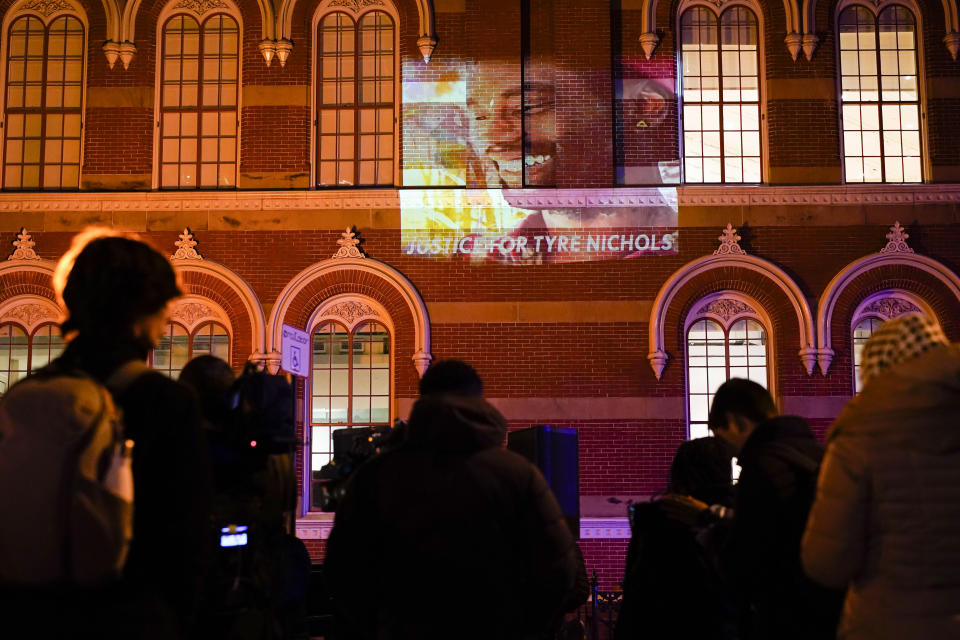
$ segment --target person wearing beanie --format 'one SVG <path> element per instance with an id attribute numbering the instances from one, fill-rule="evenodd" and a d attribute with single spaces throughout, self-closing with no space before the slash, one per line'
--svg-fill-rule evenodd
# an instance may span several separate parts
<path id="1" fill-rule="evenodd" d="M 450 360 L 434 363 L 422 377 L 419 397 L 411 413 L 404 443 L 369 460 L 352 475 L 328 541 L 323 574 L 339 614 L 337 637 L 407 640 L 542 638 L 557 624 L 570 593 L 574 593 L 580 565 L 576 545 L 557 502 L 540 472 L 524 458 L 503 448 L 507 430 L 506 419 L 482 397 L 483 384 L 473 367 L 461 361 Z"/>
<path id="2" fill-rule="evenodd" d="M 197 400 L 189 388 L 147 367 L 145 360 L 164 334 L 169 303 L 182 294 L 170 260 L 143 241 L 108 230 L 92 229 L 78 235 L 56 269 L 53 283 L 67 315 L 60 328 L 68 343 L 62 356 L 48 366 L 62 371 L 82 371 L 114 390 L 114 400 L 122 411 L 126 438 L 133 439 L 134 509 L 133 539 L 124 571 L 124 597 L 112 613 L 111 628 L 120 630 L 120 637 L 176 638 L 189 636 L 200 587 L 198 580 L 205 562 L 207 520 L 210 507 L 211 480 L 201 433 L 201 418 Z M 126 379 L 121 391 L 116 392 L 116 372 L 124 368 Z"/>
<path id="3" fill-rule="evenodd" d="M 816 497 L 802 543 L 802 563 L 809 576 L 824 585 L 847 589 L 839 638 L 854 640 L 882 640 L 908 638 L 943 640 L 960 636 L 960 483 L 960 347 L 949 344 L 937 322 L 925 316 L 912 313 L 884 323 L 863 346 L 861 370 L 863 389 L 846 407 L 828 431 L 826 453 L 821 467 Z"/>

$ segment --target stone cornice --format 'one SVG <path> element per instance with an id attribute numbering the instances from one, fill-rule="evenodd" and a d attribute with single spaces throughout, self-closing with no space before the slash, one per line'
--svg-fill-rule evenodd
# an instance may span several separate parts
<path id="1" fill-rule="evenodd" d="M 26 212 L 98 212 L 255 211 L 396 209 L 414 193 L 425 195 L 432 206 L 490 206 L 492 200 L 487 190 L 438 189 L 426 190 L 377 189 L 341 191 L 280 191 L 75 193 L 0 193 L 0 213 Z M 679 207 L 746 206 L 833 206 L 875 204 L 919 204 L 960 203 L 960 184 L 925 184 L 917 185 L 755 186 L 685 186 L 677 188 Z M 667 189 L 665 194 L 655 188 L 625 188 L 599 189 L 529 189 L 502 192 L 503 198 L 513 206 L 532 209 L 581 207 L 619 207 L 662 206 L 672 200 Z"/>

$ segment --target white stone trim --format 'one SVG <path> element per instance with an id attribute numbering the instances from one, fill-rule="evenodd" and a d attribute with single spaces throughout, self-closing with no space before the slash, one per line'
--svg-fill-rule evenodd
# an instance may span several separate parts
<path id="1" fill-rule="evenodd" d="M 652 306 L 649 324 L 649 349 L 648 359 L 658 380 L 670 356 L 665 350 L 664 326 L 667 314 L 679 290 L 688 282 L 697 276 L 710 271 L 727 267 L 741 268 L 757 273 L 771 281 L 785 294 L 796 314 L 800 339 L 800 357 L 807 374 L 811 374 L 816 361 L 813 317 L 808 303 L 800 288 L 782 269 L 771 262 L 751 255 L 709 255 L 689 262 L 678 270 L 662 285 Z"/>
<path id="2" fill-rule="evenodd" d="M 171 303 L 168 315 L 169 320 L 176 323 L 185 328 L 191 337 L 195 330 L 205 323 L 215 322 L 223 326 L 227 331 L 232 349 L 234 332 L 226 312 L 220 305 L 205 297 L 193 294 L 189 294 L 177 299 Z"/>
<path id="3" fill-rule="evenodd" d="M 326 260 L 307 267 L 291 280 L 279 295 L 271 311 L 269 322 L 270 331 L 267 337 L 267 346 L 272 357 L 278 357 L 284 319 L 293 301 L 300 292 L 313 281 L 331 273 L 342 271 L 357 271 L 374 275 L 386 281 L 400 294 L 412 315 L 414 327 L 414 353 L 410 356 L 420 376 L 422 376 L 432 359 L 430 348 L 430 323 L 428 310 L 415 286 L 402 274 L 388 264 L 369 258 L 340 258 Z"/>
<path id="4" fill-rule="evenodd" d="M 172 262 L 177 273 L 188 272 L 194 272 L 211 276 L 227 284 L 238 296 L 243 304 L 248 316 L 252 331 L 252 344 L 254 353 L 250 355 L 250 359 L 263 359 L 265 351 L 265 329 L 266 325 L 263 309 L 258 297 L 252 288 L 242 277 L 226 267 L 210 260 L 192 260 L 188 261 L 178 260 Z M 231 324 L 227 322 L 228 331 L 232 330 Z M 205 302 L 213 303 L 204 297 Z M 235 337 L 231 333 L 231 340 Z"/>
<path id="5" fill-rule="evenodd" d="M 628 517 L 612 517 L 598 518 L 580 517 L 580 539 L 631 539 L 631 532 Z M 296 536 L 304 540 L 327 540 L 334 525 L 334 519 L 333 514 L 312 514 L 307 517 L 298 518 L 296 522 Z"/>
<path id="6" fill-rule="evenodd" d="M 40 296 L 26 294 L 13 297 L 0 304 L 0 324 L 12 322 L 23 328 L 28 336 L 32 336 L 35 330 L 42 325 L 50 323 L 59 324 L 64 318 L 64 313 L 54 302 L 47 298 Z"/>
<path id="7" fill-rule="evenodd" d="M 531 209 L 582 207 L 653 207 L 658 206 L 737 207 L 776 206 L 912 205 L 960 203 L 960 184 L 874 184 L 793 186 L 731 185 L 691 185 L 676 187 L 677 199 L 672 201 L 656 188 L 547 189 L 527 189 L 502 192 L 514 207 Z M 401 190 L 393 188 L 355 190 L 291 191 L 286 192 L 245 190 L 203 191 L 38 193 L 0 192 L 0 213 L 32 212 L 95 213 L 111 215 L 115 212 L 176 212 L 265 211 L 335 209 L 401 209 Z M 441 206 L 448 201 L 450 207 L 489 204 L 488 190 L 450 189 L 430 189 L 431 200 Z M 818 223 L 828 227 L 831 222 Z"/>
<path id="8" fill-rule="evenodd" d="M 838 299 L 850 283 L 862 274 L 881 267 L 898 265 L 913 268 L 931 275 L 945 285 L 952 294 L 960 301 L 960 277 L 943 264 L 931 258 L 914 253 L 899 252 L 897 253 L 874 253 L 859 259 L 849 264 L 832 279 L 825 288 L 818 301 L 817 328 L 818 343 L 816 348 L 817 362 L 822 373 L 826 376 L 835 353 L 833 347 L 831 326 L 834 312 Z"/>

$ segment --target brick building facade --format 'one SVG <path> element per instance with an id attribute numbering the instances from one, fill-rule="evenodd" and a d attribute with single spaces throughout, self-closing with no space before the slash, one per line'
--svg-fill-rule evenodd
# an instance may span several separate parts
<path id="1" fill-rule="evenodd" d="M 49 275 L 74 233 L 92 223 L 140 233 L 173 256 L 188 294 L 172 315 L 189 343 L 206 326 L 219 327 L 235 368 L 251 358 L 279 367 L 281 324 L 331 332 L 330 344 L 367 326 L 387 335 L 385 388 L 349 394 L 348 417 L 334 419 L 336 392 L 317 392 L 318 374 L 300 381 L 303 501 L 298 531 L 318 559 L 332 521 L 308 507 L 310 469 L 329 451 L 312 441 L 331 425 L 369 424 L 381 401 L 389 418 L 405 416 L 416 396 L 418 377 L 431 360 L 456 357 L 472 362 L 486 381 L 486 393 L 516 428 L 545 423 L 579 429 L 583 554 L 606 588 L 620 579 L 628 532 L 622 505 L 663 490 L 673 451 L 700 425 L 698 403 L 723 373 L 751 372 L 769 384 L 784 411 L 807 417 L 821 435 L 855 389 L 855 346 L 874 322 L 913 310 L 934 316 L 953 340 L 960 340 L 960 29 L 957 0 L 791 1 L 408 0 L 4 0 L 2 46 L 5 99 L 0 231 L 15 245 L 0 274 L 0 350 L 12 355 L 14 332 L 39 351 L 41 334 L 59 314 Z M 575 211 L 581 222 L 657 206 L 663 196 L 672 204 L 668 222 L 607 224 L 604 235 L 672 234 L 672 248 L 625 257 L 617 249 L 563 256 L 419 256 L 410 243 L 424 210 L 489 212 Z M 7 381 L 29 370 L 33 350 L 24 364 L 7 355 Z M 719 363 L 694 361 L 703 346 L 719 349 Z M 712 130 L 708 121 L 717 106 L 730 117 Z M 354 417 L 359 396 L 369 409 L 362 420 Z M 356 229 L 362 253 L 343 231 Z M 456 226 L 428 232 L 448 239 Z"/>

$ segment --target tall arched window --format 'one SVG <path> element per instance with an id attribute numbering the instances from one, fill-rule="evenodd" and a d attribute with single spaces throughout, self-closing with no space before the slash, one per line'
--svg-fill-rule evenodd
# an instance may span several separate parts
<path id="1" fill-rule="evenodd" d="M 696 5 L 685 10 L 680 17 L 681 84 L 684 181 L 690 183 L 752 183 L 762 181 L 761 160 L 759 58 L 759 27 L 755 14 L 746 7 L 737 4 L 725 10 L 719 16 L 706 6 Z"/>
<path id="2" fill-rule="evenodd" d="M 873 294 L 860 303 L 853 315 L 851 324 L 853 360 L 853 387 L 855 393 L 859 393 L 862 386 L 860 377 L 861 357 L 863 347 L 877 329 L 886 321 L 910 313 L 918 313 L 926 315 L 931 318 L 936 318 L 928 305 L 914 295 L 902 290 L 889 290 Z"/>
<path id="3" fill-rule="evenodd" d="M 313 331 L 310 394 L 310 451 L 312 478 L 316 480 L 319 469 L 329 462 L 333 453 L 333 433 L 336 429 L 390 425 L 391 372 L 390 333 L 385 325 L 375 322 L 363 322 L 350 331 L 340 322 L 328 321 L 321 324 Z"/>
<path id="4" fill-rule="evenodd" d="M 324 187 L 389 185 L 394 183 L 396 74 L 396 31 L 394 18 L 386 11 L 372 10 L 355 17 L 343 11 L 333 11 L 323 16 L 317 24 L 317 152 L 317 184 Z"/>
<path id="5" fill-rule="evenodd" d="M 842 121 L 845 177 L 847 182 L 919 182 L 923 180 L 922 162 L 920 90 L 918 76 L 918 52 L 916 20 L 910 10 L 901 5 L 889 4 L 877 13 L 859 4 L 845 7 L 838 15 Z"/>
<path id="6" fill-rule="evenodd" d="M 172 378 L 177 378 L 181 370 L 192 358 L 202 355 L 212 355 L 230 363 L 229 336 L 226 328 L 217 322 L 205 322 L 191 332 L 184 326 L 176 322 L 169 322 L 166 327 L 165 333 L 159 344 L 151 353 L 150 364 L 153 368 Z"/>
<path id="7" fill-rule="evenodd" d="M 238 159 L 238 95 L 240 65 L 238 21 L 228 14 L 205 12 L 203 14 L 177 13 L 165 21 L 162 28 L 159 109 L 159 187 L 174 189 L 200 189 L 232 188 L 236 186 Z"/>
<path id="8" fill-rule="evenodd" d="M 709 435 L 708 416 L 713 395 L 722 383 L 731 378 L 746 378 L 770 388 L 768 371 L 769 341 L 762 319 L 752 305 L 738 298 L 720 297 L 705 303 L 688 319 L 686 335 L 688 418 L 688 432 L 691 439 Z"/>
<path id="9" fill-rule="evenodd" d="M 12 9 L 13 18 L 5 34 L 5 85 L 3 136 L 3 188 L 14 190 L 66 190 L 79 188 L 83 94 L 84 87 L 85 31 L 84 24 L 78 16 L 63 11 L 74 9 L 66 3 L 45 18 L 33 11 L 17 16 L 18 11 L 27 12 L 33 5 L 24 2 L 21 7 Z"/>
<path id="10" fill-rule="evenodd" d="M 20 325 L 12 323 L 0 324 L 0 394 L 5 393 L 7 389 L 19 380 L 47 365 L 51 361 L 62 353 L 64 344 L 59 332 L 53 323 L 42 324 L 30 334 Z"/>

